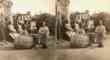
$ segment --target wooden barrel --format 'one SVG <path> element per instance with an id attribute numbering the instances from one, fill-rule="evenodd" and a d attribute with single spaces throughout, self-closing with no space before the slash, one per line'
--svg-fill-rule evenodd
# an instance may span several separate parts
<path id="1" fill-rule="evenodd" d="M 21 35 L 17 37 L 16 38 L 14 42 L 15 46 L 15 48 L 23 48 L 23 49 L 27 48 L 31 48 L 33 44 L 33 38 L 30 36 L 25 35 Z"/>
<path id="2" fill-rule="evenodd" d="M 88 46 L 89 42 L 89 39 L 87 35 L 77 34 L 75 34 L 73 38 L 72 36 L 71 43 L 71 47 L 79 48 L 83 48 Z"/>
<path id="3" fill-rule="evenodd" d="M 89 37 L 90 43 L 96 43 L 96 33 L 92 32 L 91 33 L 87 33 Z"/>

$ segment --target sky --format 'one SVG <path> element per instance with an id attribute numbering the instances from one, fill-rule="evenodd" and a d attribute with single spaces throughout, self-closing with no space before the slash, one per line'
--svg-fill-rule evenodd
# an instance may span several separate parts
<path id="1" fill-rule="evenodd" d="M 88 10 L 92 13 L 96 12 L 100 12 L 104 11 L 105 12 L 110 12 L 110 0 L 71 0 L 70 9 L 68 10 L 73 11 L 81 11 Z"/>
<path id="2" fill-rule="evenodd" d="M 15 13 L 17 12 L 18 13 L 22 12 L 21 13 L 28 11 L 31 11 L 33 15 L 34 14 L 36 13 L 37 14 L 47 12 L 45 13 L 50 13 L 54 12 L 54 3 L 52 3 L 52 0 L 11 0 L 13 1 L 12 12 Z M 110 12 L 110 0 L 70 0 L 69 11 L 72 12 L 77 11 L 81 11 L 81 12 L 85 10 L 89 10 L 91 13 L 105 11 L 106 12 Z"/>
<path id="3" fill-rule="evenodd" d="M 49 4 L 48 6 L 49 2 L 48 0 L 11 0 L 13 1 L 12 12 L 15 13 L 25 13 L 27 11 L 31 11 L 33 13 L 31 14 L 36 13 L 42 13 L 47 12 L 48 14 L 49 6 L 48 8 Z"/>

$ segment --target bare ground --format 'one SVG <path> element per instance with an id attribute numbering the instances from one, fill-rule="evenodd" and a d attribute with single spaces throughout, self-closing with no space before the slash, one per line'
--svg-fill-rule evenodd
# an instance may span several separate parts
<path id="1" fill-rule="evenodd" d="M 92 47 L 87 48 L 73 49 L 55 49 L 57 50 L 53 49 L 37 49 L 23 50 L 1 50 L 0 53 L 0 60 L 110 60 L 110 42 L 109 38 L 110 40 L 110 35 L 107 35 L 107 37 L 105 41 L 104 42 L 104 46 L 105 44 L 104 48 L 100 48 Z"/>

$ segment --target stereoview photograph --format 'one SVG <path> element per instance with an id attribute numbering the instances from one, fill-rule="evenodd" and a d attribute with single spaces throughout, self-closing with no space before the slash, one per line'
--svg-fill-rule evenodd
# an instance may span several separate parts
<path id="1" fill-rule="evenodd" d="M 110 52 L 110 0 L 0 0 L 0 60 L 110 60 L 110 56 L 109 58 Z"/>

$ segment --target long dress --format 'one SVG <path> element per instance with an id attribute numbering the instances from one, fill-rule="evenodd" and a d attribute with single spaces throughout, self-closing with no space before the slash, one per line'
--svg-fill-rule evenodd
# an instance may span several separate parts
<path id="1" fill-rule="evenodd" d="M 40 27 L 39 32 L 41 35 L 41 39 L 40 43 L 43 44 L 43 47 L 47 47 L 47 42 L 49 35 L 49 30 L 47 26 L 43 26 L 45 27 Z"/>
<path id="2" fill-rule="evenodd" d="M 95 31 L 97 35 L 97 42 L 100 44 L 102 44 L 106 30 L 105 26 L 103 25 L 99 25 L 101 26 L 97 26 Z"/>

